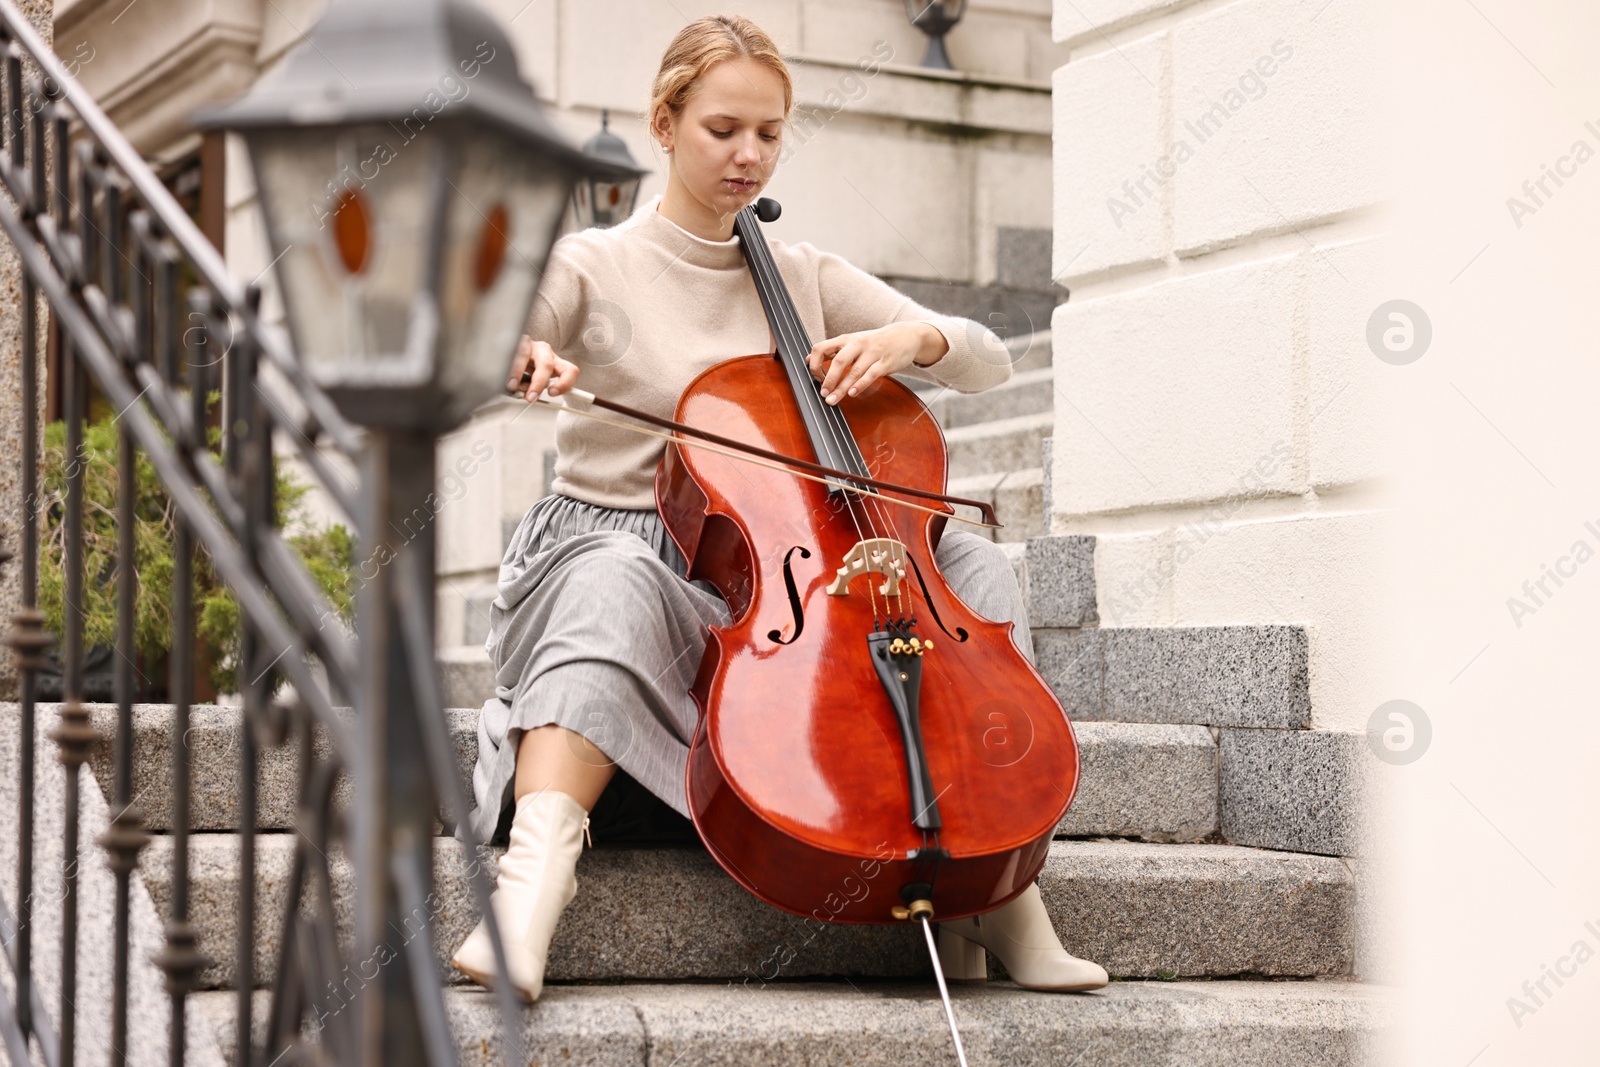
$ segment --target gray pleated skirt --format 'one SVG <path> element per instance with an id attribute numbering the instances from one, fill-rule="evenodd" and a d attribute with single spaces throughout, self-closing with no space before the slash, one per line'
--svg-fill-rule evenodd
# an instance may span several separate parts
<path id="1" fill-rule="evenodd" d="M 685 580 L 686 563 L 653 509 L 610 509 L 553 493 L 533 504 L 516 528 L 503 558 L 485 646 L 495 668 L 496 693 L 483 704 L 478 725 L 478 755 L 472 778 L 475 808 L 455 831 L 463 840 L 488 841 L 500 835 L 512 809 L 516 751 L 523 732 L 549 724 L 561 725 L 587 738 L 632 779 L 686 817 L 685 779 L 688 751 L 699 713 L 689 691 L 699 667 L 710 627 L 730 623 L 727 604 L 707 582 Z M 1032 644 L 1021 594 L 1010 561 L 995 544 L 962 529 L 946 529 L 936 554 L 940 569 L 958 595 L 977 613 L 999 621 L 1014 620 L 1017 647 L 1032 660 Z"/>

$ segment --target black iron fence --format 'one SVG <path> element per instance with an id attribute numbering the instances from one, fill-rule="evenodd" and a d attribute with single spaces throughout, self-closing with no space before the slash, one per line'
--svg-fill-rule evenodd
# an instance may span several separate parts
<path id="1" fill-rule="evenodd" d="M 172 850 L 164 946 L 155 956 L 171 1001 L 168 1062 L 184 1064 L 187 1004 L 205 964 L 189 914 L 190 717 L 196 625 L 191 578 L 200 554 L 234 595 L 240 612 L 238 671 L 242 726 L 238 779 L 238 899 L 235 1028 L 238 1064 L 456 1062 L 429 938 L 416 938 L 406 957 L 351 1010 L 308 1037 L 306 1024 L 342 968 L 327 851 L 343 834 L 333 806 L 333 781 L 342 773 L 355 780 L 358 806 L 351 818 L 359 922 L 377 930 L 392 916 L 419 912 L 432 891 L 431 820 L 436 800 L 459 811 L 465 795 L 444 728 L 432 648 L 432 574 L 415 551 L 364 605 L 360 640 L 330 621 L 337 613 L 274 522 L 275 444 L 292 449 L 329 499 L 370 539 L 396 463 L 420 464 L 431 481 L 431 446 L 401 457 L 369 443 L 306 378 L 280 335 L 260 320 L 258 288 L 233 281 L 212 245 L 13 5 L 0 0 L 4 104 L 0 225 L 20 260 L 21 396 L 3 398 L 20 416 L 25 521 L 7 565 L 20 568 L 21 604 L 7 637 L 19 667 L 18 763 L 16 812 L 17 860 L 14 886 L 0 877 L 0 929 L 11 974 L 0 1000 L 0 1036 L 12 1062 L 68 1067 L 78 1061 L 80 950 L 89 937 L 111 949 L 110 1056 L 114 1063 L 129 1062 L 129 887 L 150 836 L 134 794 L 134 460 L 147 456 L 176 512 L 169 671 Z M 114 775 L 107 828 L 97 836 L 115 879 L 115 904 L 108 915 L 81 911 L 80 779 L 97 737 L 84 701 L 84 587 L 83 529 L 84 425 L 91 384 L 115 411 L 118 440 Z M 64 633 L 47 633 L 39 607 L 40 556 L 38 394 L 49 331 L 54 334 L 68 463 L 63 515 Z M 263 746 L 296 744 L 301 754 L 296 850 L 288 907 L 281 916 L 258 916 L 254 904 L 258 762 Z M 65 769 L 59 892 L 36 894 L 39 820 L 34 752 L 42 729 Z M 254 948 L 260 923 L 281 924 L 266 1041 L 254 1044 Z M 409 689 L 407 723 L 398 728 L 364 700 L 373 676 Z M 63 698 L 54 721 L 38 721 L 36 679 L 58 641 Z M 426 829 L 391 816 L 393 789 L 421 789 L 428 807 Z M 329 461 L 329 451 L 358 463 L 365 477 L 355 491 Z M 55 954 L 57 989 L 46 991 L 39 979 L 43 954 Z M 220 396 L 220 446 L 207 442 L 213 394 Z M 395 621 L 368 632 L 367 611 L 375 608 Z M 36 938 L 46 907 L 56 939 Z M 475 880 L 480 908 L 488 897 L 487 875 Z M 275 701 L 282 680 L 292 685 L 293 700 Z M 507 1056 L 517 1056 L 515 1029 L 507 1028 Z M 502 1007 L 510 1021 L 509 985 L 503 982 Z"/>

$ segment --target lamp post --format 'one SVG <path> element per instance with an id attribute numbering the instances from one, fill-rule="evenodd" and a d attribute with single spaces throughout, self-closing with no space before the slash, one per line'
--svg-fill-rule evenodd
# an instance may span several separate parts
<path id="1" fill-rule="evenodd" d="M 921 66 L 943 70 L 954 70 L 943 43 L 944 35 L 963 19 L 967 0 L 904 0 L 907 17 L 917 27 L 929 36 L 929 45 Z"/>
<path id="2" fill-rule="evenodd" d="M 401 884 L 412 897 L 419 883 L 433 900 L 432 827 L 439 800 L 424 756 L 438 706 L 423 706 L 438 689 L 433 671 L 436 440 L 502 389 L 573 186 L 582 180 L 637 181 L 638 168 L 585 154 L 559 134 L 520 75 L 509 40 L 497 21 L 466 0 L 333 0 L 324 16 L 275 71 L 239 100 L 195 115 L 198 128 L 238 130 L 248 146 L 291 335 L 306 372 L 350 420 L 366 427 L 359 525 L 364 565 L 357 611 L 361 664 L 357 706 L 359 750 L 350 756 L 357 794 L 353 810 L 357 901 L 355 959 L 379 971 L 365 976 L 352 1034 L 364 1067 L 433 1063 L 449 1051 L 435 974 L 390 944 L 395 931 L 414 928 L 416 917 L 401 915 Z M 420 624 L 426 635 L 425 665 L 405 649 Z"/>
<path id="3" fill-rule="evenodd" d="M 642 178 L 637 175 L 614 179 L 599 175 L 592 175 L 576 184 L 573 194 L 574 212 L 580 228 L 612 226 L 632 215 Z M 582 146 L 584 154 L 594 160 L 637 171 L 636 163 L 625 142 L 609 130 L 609 109 L 602 109 L 602 128 Z"/>

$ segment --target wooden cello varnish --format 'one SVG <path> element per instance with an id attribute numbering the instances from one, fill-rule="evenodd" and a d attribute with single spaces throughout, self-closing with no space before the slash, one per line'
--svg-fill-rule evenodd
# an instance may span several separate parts
<path id="1" fill-rule="evenodd" d="M 878 923 L 902 921 L 912 901 L 931 900 L 935 920 L 982 913 L 1008 902 L 1038 875 L 1054 832 L 1076 789 L 1080 765 L 1071 725 L 1050 687 L 1012 642 L 1012 625 L 980 618 L 951 591 L 935 564 L 934 551 L 951 508 L 932 515 L 698 449 L 669 444 L 655 480 L 658 511 L 695 577 L 714 584 L 732 608 L 733 623 L 713 630 L 692 692 L 702 712 L 689 757 L 686 788 L 694 822 L 716 861 L 751 892 L 778 908 L 827 921 Z M 777 341 L 777 352 L 722 361 L 697 377 L 680 397 L 675 420 L 767 449 L 918 488 L 944 491 L 948 453 L 938 423 L 910 389 L 886 378 L 835 407 L 824 405 L 804 360 L 811 347 L 759 229 L 759 210 L 771 222 L 777 206 L 766 199 L 740 212 L 735 224 Z"/>

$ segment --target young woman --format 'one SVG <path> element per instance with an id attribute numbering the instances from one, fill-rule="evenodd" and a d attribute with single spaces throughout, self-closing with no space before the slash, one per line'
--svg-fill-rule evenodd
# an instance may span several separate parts
<path id="1" fill-rule="evenodd" d="M 553 493 L 534 504 L 521 521 L 503 558 L 486 646 L 497 668 L 497 691 L 482 709 L 474 784 L 476 810 L 461 831 L 482 840 L 510 836 L 493 899 L 514 984 L 530 1002 L 541 993 L 548 948 L 558 917 L 576 893 L 575 867 L 593 811 L 599 837 L 692 835 L 683 779 L 698 710 L 689 694 L 711 626 L 729 624 L 729 610 L 709 584 L 685 580 L 686 565 L 654 510 L 653 479 L 665 442 L 573 415 L 559 415 Z M 681 392 L 699 372 L 724 359 L 775 349 L 774 341 L 732 226 L 736 212 L 755 200 L 773 175 L 793 97 L 789 73 L 772 39 L 746 18 L 717 16 L 690 23 L 670 43 L 653 86 L 650 129 L 669 161 L 668 188 L 616 227 L 568 234 L 555 244 L 508 385 L 530 402 L 546 390 L 557 396 L 578 381 L 599 395 L 670 418 Z M 969 320 L 939 316 L 835 255 L 774 240 L 769 243 L 809 335 L 822 338 L 807 359 L 829 403 L 837 403 L 886 375 L 904 373 L 967 393 L 1006 381 L 1011 367 L 991 335 Z M 1058 942 L 1035 885 L 1014 901 L 977 919 L 941 924 L 939 949 L 947 975 L 958 980 L 985 977 L 984 948 L 996 954 L 1019 985 L 1076 991 L 1106 984 L 1104 969 L 1068 954 Z M 982 616 L 1015 622 L 1018 647 L 1032 659 L 1025 609 L 1010 563 L 995 545 L 971 533 L 947 528 L 936 551 L 938 566 L 960 597 Z M 451 962 L 486 986 L 495 970 L 485 924 L 481 921 Z"/>

